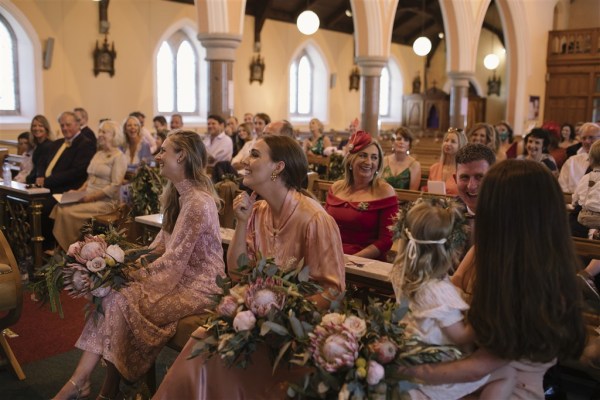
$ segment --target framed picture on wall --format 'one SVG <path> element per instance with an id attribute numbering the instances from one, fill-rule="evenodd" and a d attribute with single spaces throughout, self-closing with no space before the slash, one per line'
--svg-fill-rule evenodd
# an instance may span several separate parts
<path id="1" fill-rule="evenodd" d="M 528 119 L 531 120 L 537 120 L 539 116 L 540 101 L 540 97 L 538 96 L 530 96 L 529 99 L 529 106 Z"/>

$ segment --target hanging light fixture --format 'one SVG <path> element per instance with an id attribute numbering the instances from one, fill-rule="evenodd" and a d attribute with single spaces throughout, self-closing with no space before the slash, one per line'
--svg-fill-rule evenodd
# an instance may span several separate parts
<path id="1" fill-rule="evenodd" d="M 495 54 L 493 50 L 494 38 L 494 34 L 492 34 L 491 45 L 491 52 L 484 57 L 483 63 L 485 68 L 489 70 L 494 71 L 492 77 L 488 78 L 487 84 L 488 88 L 488 95 L 497 94 L 499 97 L 500 93 L 501 79 L 495 75 L 495 70 L 498 68 L 500 61 L 499 57 Z"/>
<path id="2" fill-rule="evenodd" d="M 320 24 L 319 18 L 315 12 L 308 10 L 306 10 L 300 14 L 297 19 L 297 25 L 298 29 L 302 34 L 307 35 L 311 35 L 315 33 L 318 29 Z"/>
<path id="3" fill-rule="evenodd" d="M 417 55 L 422 56 L 426 56 L 430 52 L 432 48 L 432 44 L 430 40 L 424 35 L 424 16 L 426 12 L 425 0 L 421 3 L 423 4 L 423 10 L 421 18 L 422 18 L 422 29 L 421 36 L 414 41 L 413 46 L 413 50 Z"/>

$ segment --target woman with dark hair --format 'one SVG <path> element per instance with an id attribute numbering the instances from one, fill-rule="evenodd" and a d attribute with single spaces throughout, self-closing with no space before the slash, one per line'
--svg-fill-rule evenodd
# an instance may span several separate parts
<path id="1" fill-rule="evenodd" d="M 469 276 L 463 287 L 472 287 L 471 307 L 466 315 L 475 332 L 479 349 L 469 357 L 457 361 L 401 368 L 399 372 L 430 384 L 454 383 L 476 380 L 501 367 L 508 365 L 515 369 L 517 382 L 511 398 L 545 398 L 542 383 L 544 373 L 559 359 L 579 357 L 585 344 L 586 333 L 580 309 L 581 300 L 575 273 L 580 267 L 570 237 L 567 217 L 562 190 L 547 168 L 536 162 L 507 160 L 492 167 L 485 176 L 479 195 L 475 228 L 474 262 L 460 265 L 471 273 L 460 271 L 462 276 Z"/>
<path id="2" fill-rule="evenodd" d="M 310 278 L 324 287 L 325 291 L 312 299 L 322 308 L 329 308 L 332 292 L 342 292 L 345 288 L 344 264 L 340 234 L 334 221 L 301 185 L 307 173 L 308 165 L 306 157 L 295 139 L 285 136 L 266 135 L 257 141 L 245 163 L 245 173 L 243 183 L 254 191 L 252 195 L 243 193 L 234 200 L 234 210 L 237 220 L 236 229 L 228 250 L 227 263 L 229 271 L 235 270 L 240 255 L 245 254 L 252 260 L 256 260 L 259 253 L 266 257 L 274 257 L 277 264 L 284 268 L 294 268 L 302 258 L 309 267 Z M 273 373 L 266 346 L 259 348 L 253 353 L 251 365 L 247 369 L 229 368 L 218 356 L 206 360 L 202 356 L 186 361 L 195 342 L 192 338 L 184 348 L 164 379 L 154 399 L 254 399 L 265 398 L 282 399 L 286 397 L 286 382 L 299 379 L 304 375 L 305 369 L 289 370 L 280 367 Z M 262 200 L 256 200 L 258 194 Z"/>
<path id="3" fill-rule="evenodd" d="M 334 218 L 340 229 L 344 253 L 367 258 L 385 260 L 386 255 L 392 244 L 392 234 L 388 227 L 392 225 L 392 218 L 398 211 L 398 201 L 393 187 L 380 177 L 383 166 L 383 152 L 379 144 L 374 140 L 368 132 L 358 131 L 350 138 L 348 146 L 349 151 L 343 160 L 344 178 L 335 182 L 331 187 L 327 195 L 325 209 Z"/>
<path id="4" fill-rule="evenodd" d="M 500 144 L 499 148 L 496 154 L 496 158 L 499 162 L 505 159 L 513 159 L 517 157 L 518 153 L 518 143 L 514 141 L 513 134 L 513 129 L 509 123 L 505 121 L 501 121 L 496 124 L 495 128 L 497 133 Z"/>
<path id="5" fill-rule="evenodd" d="M 384 158 L 382 177 L 393 187 L 397 189 L 403 189 L 418 190 L 421 179 L 421 165 L 416 159 L 409 154 L 414 138 L 410 130 L 404 127 L 399 127 L 393 136 L 392 153 Z"/>
<path id="6" fill-rule="evenodd" d="M 238 147 L 238 150 L 234 157 L 232 158 L 231 163 L 234 169 L 239 170 L 243 169 L 243 162 L 245 158 L 249 155 L 251 149 L 255 143 L 256 139 L 253 135 L 254 127 L 252 123 L 243 123 L 238 126 L 238 131 L 236 137 L 234 141 L 234 147 Z"/>
<path id="7" fill-rule="evenodd" d="M 560 141 L 559 146 L 562 148 L 567 148 L 573 145 L 578 143 L 576 137 L 576 133 L 575 129 L 573 125 L 568 123 L 564 123 L 560 128 Z"/>
<path id="8" fill-rule="evenodd" d="M 534 128 L 525 138 L 525 142 L 526 154 L 518 157 L 516 159 L 535 161 L 543 164 L 551 171 L 553 175 L 558 176 L 558 170 L 556 162 L 552 156 L 548 152 L 548 147 L 550 144 L 550 133 L 544 129 L 540 128 Z"/>
<path id="9" fill-rule="evenodd" d="M 30 142 L 34 147 L 32 155 L 32 161 L 33 167 L 26 179 L 26 183 L 31 184 L 35 183 L 37 177 L 43 177 L 49 160 L 48 159 L 51 149 L 52 137 L 52 133 L 49 122 L 45 116 L 41 115 L 36 115 L 32 120 L 30 127 Z"/>
<path id="10" fill-rule="evenodd" d="M 121 377 L 130 382 L 138 381 L 151 367 L 163 346 L 175 333 L 177 321 L 186 316 L 200 313 L 212 304 L 211 295 L 219 290 L 215 282 L 217 275 L 224 275 L 224 267 L 217 211 L 220 201 L 205 170 L 207 162 L 207 153 L 199 135 L 192 131 L 177 130 L 168 136 L 156 158 L 162 176 L 168 180 L 161 197 L 163 216 L 162 228 L 150 248 L 160 256 L 147 266 L 130 273 L 131 283 L 119 291 L 111 291 L 102 301 L 103 312 L 89 317 L 76 346 L 84 351 L 74 374 L 54 398 L 59 399 L 83 398 L 90 395 L 90 375 L 99 360 L 103 358 L 107 366 L 106 377 L 98 399 L 114 398 L 118 394 Z"/>

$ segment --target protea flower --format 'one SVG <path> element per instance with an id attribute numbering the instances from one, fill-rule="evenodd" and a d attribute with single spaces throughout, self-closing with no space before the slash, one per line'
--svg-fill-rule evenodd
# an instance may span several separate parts
<path id="1" fill-rule="evenodd" d="M 222 298 L 220 302 L 217 306 L 215 310 L 217 314 L 221 316 L 234 317 L 238 306 L 236 299 L 232 295 L 227 295 Z"/>
<path id="2" fill-rule="evenodd" d="M 318 325 L 313 332 L 308 334 L 311 341 L 310 350 L 316 364 L 328 372 L 334 372 L 344 367 L 352 367 L 358 355 L 359 344 L 355 336 L 351 333 L 349 329 L 342 325 L 330 324 Z"/>
<path id="3" fill-rule="evenodd" d="M 76 245 L 70 246 L 68 254 L 76 259 L 79 263 L 84 264 L 92 260 L 97 257 L 104 257 L 107 248 L 107 244 L 103 238 L 96 236 L 86 236 L 83 242 L 80 242 L 80 246 Z"/>
<path id="4" fill-rule="evenodd" d="M 87 268 L 77 263 L 70 263 L 63 270 L 63 281 L 65 285 L 64 289 L 68 291 L 70 296 L 75 297 L 81 297 L 89 293 L 94 284 L 94 282 Z"/>
<path id="5" fill-rule="evenodd" d="M 258 317 L 265 317 L 273 307 L 280 311 L 283 307 L 286 300 L 286 296 L 284 292 L 276 289 L 281 287 L 281 283 L 279 279 L 270 277 L 265 279 L 259 277 L 255 282 L 248 285 L 245 302 L 246 306 Z"/>

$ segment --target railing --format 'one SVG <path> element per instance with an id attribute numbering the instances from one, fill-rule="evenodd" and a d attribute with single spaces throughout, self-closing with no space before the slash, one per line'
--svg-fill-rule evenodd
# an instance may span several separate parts
<path id="1" fill-rule="evenodd" d="M 591 28 L 587 29 L 583 29 L 559 31 L 549 31 L 548 54 L 547 58 L 548 64 L 559 63 L 576 60 L 583 61 L 593 61 L 597 62 L 600 57 L 600 28 Z"/>

